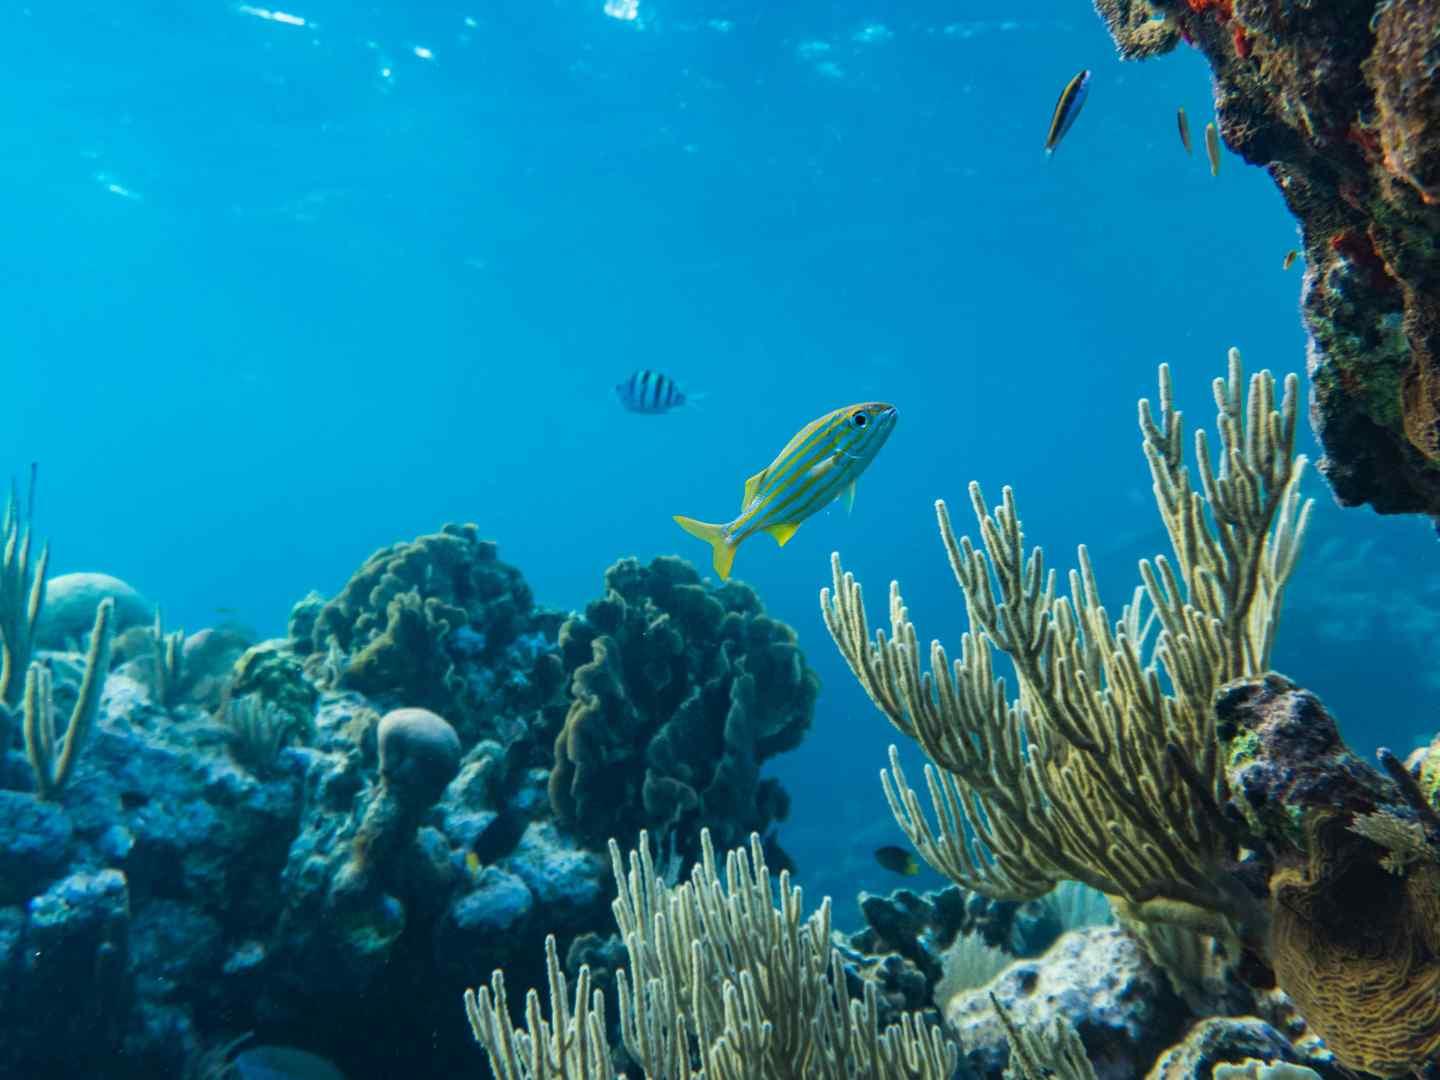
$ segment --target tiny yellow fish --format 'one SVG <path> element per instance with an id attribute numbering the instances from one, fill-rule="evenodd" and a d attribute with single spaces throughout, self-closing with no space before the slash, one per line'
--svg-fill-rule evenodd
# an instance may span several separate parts
<path id="1" fill-rule="evenodd" d="M 1091 77 L 1091 70 L 1085 69 L 1074 76 L 1065 86 L 1054 108 L 1044 147 L 1047 156 L 1053 153 L 1078 116 L 1088 96 L 1088 88 Z"/>
<path id="2" fill-rule="evenodd" d="M 1218 177 L 1220 166 L 1220 147 L 1218 134 L 1215 123 L 1211 122 L 1206 124 L 1205 133 L 1205 139 L 1206 151 L 1212 175 Z"/>
<path id="3" fill-rule="evenodd" d="M 1282 264 L 1282 270 L 1289 270 L 1296 260 L 1298 253 L 1293 249 L 1288 251 L 1284 257 Z"/>
<path id="4" fill-rule="evenodd" d="M 916 876 L 919 872 L 919 865 L 913 854 L 909 851 L 893 845 L 886 845 L 875 850 L 874 856 L 878 864 L 886 869 L 904 876 Z"/>
<path id="5" fill-rule="evenodd" d="M 1177 109 L 1177 121 L 1179 134 L 1182 145 L 1187 154 L 1192 154 L 1193 150 L 1187 114 L 1183 106 Z"/>
<path id="6" fill-rule="evenodd" d="M 834 410 L 806 425 L 787 443 L 770 465 L 745 481 L 740 514 L 727 524 L 711 524 L 675 514 L 674 520 L 686 531 L 712 545 L 714 570 L 722 580 L 729 578 L 738 544 L 758 531 L 768 532 L 782 547 L 789 541 L 802 522 L 845 492 L 853 506 L 855 481 L 875 457 L 893 430 L 899 413 L 892 404 L 870 401 Z"/>
<path id="7" fill-rule="evenodd" d="M 478 855 L 475 851 L 471 850 L 466 852 L 465 861 L 465 865 L 468 873 L 473 877 L 478 876 L 481 869 L 481 861 Z"/>

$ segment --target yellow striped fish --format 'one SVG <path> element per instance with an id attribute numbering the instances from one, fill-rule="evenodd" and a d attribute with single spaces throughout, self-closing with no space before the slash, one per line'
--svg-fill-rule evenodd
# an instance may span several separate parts
<path id="1" fill-rule="evenodd" d="M 737 546 L 756 532 L 765 531 L 784 547 L 803 521 L 844 493 L 853 505 L 855 482 L 879 452 L 893 430 L 898 415 L 894 405 L 870 401 L 835 410 L 806 425 L 790 440 L 768 467 L 746 480 L 739 517 L 726 524 L 712 524 L 677 515 L 673 519 L 686 531 L 712 545 L 714 569 L 722 580 L 729 578 Z"/>
<path id="2" fill-rule="evenodd" d="M 1052 155 L 1062 139 L 1076 120 L 1087 98 L 1091 72 L 1087 69 L 1078 73 L 1067 83 L 1055 105 L 1044 145 L 1046 156 Z"/>
<path id="3" fill-rule="evenodd" d="M 1183 147 L 1187 155 L 1192 153 L 1192 144 L 1188 118 L 1184 106 L 1177 108 L 1177 123 L 1179 136 Z"/>
<path id="4" fill-rule="evenodd" d="M 1217 176 L 1220 168 L 1220 146 L 1218 134 L 1215 123 L 1207 123 L 1204 131 L 1206 151 L 1212 176 Z"/>

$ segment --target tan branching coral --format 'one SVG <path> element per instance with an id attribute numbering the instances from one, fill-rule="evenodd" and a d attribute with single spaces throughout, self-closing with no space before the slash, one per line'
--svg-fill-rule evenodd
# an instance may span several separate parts
<path id="1" fill-rule="evenodd" d="M 613 839 L 609 846 L 619 895 L 613 907 L 629 958 L 629 968 L 617 973 L 620 1031 L 626 1050 L 650 1080 L 944 1080 L 954 1073 L 958 1053 L 939 1031 L 904 1013 L 902 1023 L 880 1030 L 876 987 L 867 981 L 863 1001 L 850 1000 L 840 956 L 831 944 L 829 899 L 810 918 L 801 917 L 801 890 L 780 873 L 777 908 L 759 836 L 727 855 L 723 880 L 707 831 L 701 838 L 702 858 L 687 882 L 671 887 L 656 870 L 645 835 L 626 863 Z M 495 973 L 490 987 L 465 994 L 472 1031 L 503 1080 L 537 1080 L 542 1077 L 607 1080 L 617 1075 L 609 1061 L 602 996 L 587 997 L 590 971 L 582 967 L 572 1010 L 552 939 L 546 943 L 552 1015 L 544 1018 L 536 992 L 528 994 L 525 1030 L 511 1029 L 502 973 Z"/>
<path id="2" fill-rule="evenodd" d="M 1238 351 L 1230 350 L 1228 377 L 1214 381 L 1220 451 L 1216 466 L 1204 431 L 1195 436 L 1199 490 L 1183 460 L 1185 439 L 1167 368 L 1161 366 L 1158 420 L 1145 400 L 1138 409 L 1157 504 L 1175 555 L 1140 562 L 1141 584 L 1115 623 L 1106 612 L 1085 547 L 1063 597 L 1038 548 L 1027 553 L 1013 494 L 990 512 L 977 484 L 969 488 L 984 547 L 955 535 L 945 503 L 936 503 L 940 532 L 970 619 L 957 661 L 933 641 L 929 671 L 897 583 L 890 588 L 890 630 L 870 633 L 859 584 L 833 558 L 833 587 L 820 594 L 826 626 L 859 682 L 894 726 L 919 742 L 931 761 L 925 774 L 939 825 L 933 827 L 893 752 L 883 785 L 894 815 L 924 860 L 953 881 L 995 897 L 1023 899 L 1043 894 L 1061 880 L 1075 879 L 1123 900 L 1134 917 L 1182 925 L 1211 934 L 1258 934 L 1265 916 L 1229 871 L 1236 830 L 1219 812 L 1225 784 L 1210 704 L 1220 684 L 1267 668 L 1283 589 L 1294 564 L 1310 507 L 1297 495 L 1304 459 L 1294 454 L 1299 391 L 1292 375 L 1279 402 L 1268 371 L 1244 380 Z M 1014 699 L 994 670 L 996 648 L 1013 660 L 1020 687 Z"/>
<path id="3" fill-rule="evenodd" d="M 3 547 L 3 558 L 0 562 L 0 707 L 19 704 L 23 689 L 23 675 L 29 664 L 45 590 L 45 578 L 48 561 L 48 545 L 43 545 L 33 566 L 30 558 L 32 538 L 28 524 L 22 525 L 18 499 L 13 492 L 7 502 L 0 528 L 0 543 Z"/>
<path id="4" fill-rule="evenodd" d="M 1096 1074 L 1077 1031 L 1063 1016 L 1057 1015 L 1046 1028 L 1023 1028 L 1017 1025 L 992 992 L 990 999 L 1005 1031 L 1010 1053 L 1010 1062 L 1004 1074 L 1007 1080 L 1095 1080 Z"/>

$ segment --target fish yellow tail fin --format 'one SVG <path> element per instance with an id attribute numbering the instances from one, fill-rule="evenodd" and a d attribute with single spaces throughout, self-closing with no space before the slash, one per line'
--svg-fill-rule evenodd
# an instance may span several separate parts
<path id="1" fill-rule="evenodd" d="M 712 545 L 714 570 L 722 580 L 728 580 L 735 556 L 736 545 L 726 536 L 722 525 L 707 523 L 675 514 L 674 520 L 688 533 Z"/>

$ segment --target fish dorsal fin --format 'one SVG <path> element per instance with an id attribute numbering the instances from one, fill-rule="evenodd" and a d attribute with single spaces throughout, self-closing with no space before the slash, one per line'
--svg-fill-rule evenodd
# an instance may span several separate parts
<path id="1" fill-rule="evenodd" d="M 768 466 L 746 480 L 742 497 L 741 512 L 743 513 L 747 510 L 759 491 L 769 470 Z"/>
<path id="2" fill-rule="evenodd" d="M 800 523 L 778 523 L 765 529 L 776 541 L 779 546 L 785 546 L 798 529 Z"/>
<path id="3" fill-rule="evenodd" d="M 847 492 L 847 499 L 846 503 L 847 513 L 852 512 L 856 493 L 856 481 L 852 481 L 849 486 Z"/>

